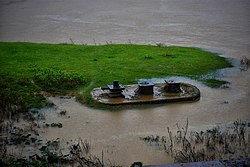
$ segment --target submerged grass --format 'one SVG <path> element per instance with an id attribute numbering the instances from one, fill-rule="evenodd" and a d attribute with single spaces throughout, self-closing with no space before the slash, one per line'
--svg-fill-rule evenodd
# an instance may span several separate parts
<path id="1" fill-rule="evenodd" d="M 40 91 L 47 91 L 51 93 L 67 93 L 68 91 L 81 92 L 83 93 L 78 95 L 78 99 L 84 102 L 90 106 L 96 106 L 97 104 L 91 100 L 90 92 L 94 87 L 98 87 L 106 85 L 117 79 L 124 84 L 129 84 L 136 83 L 139 78 L 150 78 L 172 76 L 186 76 L 197 79 L 200 76 L 221 68 L 229 67 L 232 65 L 222 57 L 212 53 L 196 48 L 171 46 L 162 47 L 145 45 L 117 44 L 95 46 L 60 44 L 45 44 L 23 43 L 14 43 L 0 42 L 0 93 L 1 99 L 0 104 L 1 108 L 6 108 L 6 105 L 14 106 L 13 104 L 20 107 L 24 110 L 34 107 L 40 107 L 45 105 L 46 101 Z"/>
<path id="2" fill-rule="evenodd" d="M 204 80 L 205 82 L 204 83 L 208 86 L 214 88 L 219 88 L 224 85 L 229 84 L 229 82 L 223 80 L 213 79 L 208 79 Z"/>

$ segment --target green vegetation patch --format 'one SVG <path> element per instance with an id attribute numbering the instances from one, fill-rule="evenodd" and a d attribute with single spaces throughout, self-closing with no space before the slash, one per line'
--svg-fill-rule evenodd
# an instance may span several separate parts
<path id="1" fill-rule="evenodd" d="M 51 44 L 17 43 L 12 43 L 0 42 L 0 93 L 1 99 L 0 103 L 1 109 L 7 104 L 22 105 L 23 110 L 35 107 L 40 107 L 45 105 L 46 101 L 40 92 L 44 91 L 56 94 L 65 93 L 69 91 L 82 92 L 77 96 L 79 100 L 83 101 L 90 106 L 96 106 L 95 102 L 91 99 L 90 92 L 94 87 L 104 86 L 111 83 L 117 78 L 123 84 L 130 84 L 135 83 L 141 78 L 151 78 L 171 76 L 185 76 L 198 79 L 200 76 L 221 68 L 231 67 L 231 64 L 223 58 L 213 53 L 196 48 L 171 46 L 162 47 L 146 45 L 118 44 L 94 46 L 79 45 Z"/>
<path id="2" fill-rule="evenodd" d="M 35 71 L 34 82 L 36 84 L 41 88 L 46 91 L 52 93 L 54 93 L 58 91 L 58 90 L 61 92 L 65 90 L 71 90 L 75 88 L 80 85 L 84 85 L 85 83 L 85 81 L 84 76 L 77 72 L 67 72 L 50 68 L 35 68 L 34 71 Z"/>
<path id="3" fill-rule="evenodd" d="M 229 84 L 229 82 L 227 81 L 215 79 L 207 79 L 203 81 L 204 83 L 205 84 L 210 87 L 215 88 L 219 88 L 224 85 Z"/>

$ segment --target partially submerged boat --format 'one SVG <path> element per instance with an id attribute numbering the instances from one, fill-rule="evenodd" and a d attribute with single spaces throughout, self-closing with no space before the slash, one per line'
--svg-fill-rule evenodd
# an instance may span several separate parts
<path id="1" fill-rule="evenodd" d="M 119 81 L 115 80 L 112 85 L 107 85 L 106 87 L 94 88 L 91 92 L 92 98 L 96 101 L 103 104 L 112 105 L 132 104 L 151 103 L 166 103 L 170 102 L 191 101 L 196 101 L 200 99 L 200 93 L 199 89 L 195 86 L 187 83 L 179 83 L 169 82 L 165 81 L 165 83 L 157 83 L 155 84 L 151 82 L 139 82 L 138 84 L 126 85 L 119 84 Z"/>

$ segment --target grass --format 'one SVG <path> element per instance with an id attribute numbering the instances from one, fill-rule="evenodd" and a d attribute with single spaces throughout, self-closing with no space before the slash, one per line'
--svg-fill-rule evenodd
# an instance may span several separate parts
<path id="1" fill-rule="evenodd" d="M 0 42 L 0 94 L 1 98 L 0 103 L 0 108 L 10 108 L 14 105 L 24 110 L 35 107 L 41 107 L 46 105 L 46 101 L 41 92 L 44 91 L 56 94 L 76 93 L 79 100 L 83 101 L 88 105 L 102 107 L 91 100 L 90 91 L 95 87 L 105 86 L 117 78 L 123 84 L 130 84 L 135 83 L 141 78 L 150 78 L 172 76 L 186 76 L 197 79 L 202 75 L 206 74 L 215 70 L 227 67 L 231 67 L 231 64 L 222 57 L 212 53 L 196 48 L 172 46 L 164 47 L 144 45 L 122 44 L 117 44 L 94 46 L 62 44 L 52 44 L 14 43 Z M 80 95 L 78 92 L 82 92 Z"/>

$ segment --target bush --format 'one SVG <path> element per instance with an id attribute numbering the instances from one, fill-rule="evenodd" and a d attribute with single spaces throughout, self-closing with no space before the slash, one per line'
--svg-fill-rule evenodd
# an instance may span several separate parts
<path id="1" fill-rule="evenodd" d="M 80 85 L 82 85 L 86 83 L 83 76 L 80 74 L 76 72 L 69 72 L 58 70 L 51 68 L 37 68 L 39 69 L 35 69 L 35 71 L 34 82 L 44 90 L 49 92 L 54 91 L 58 89 L 62 89 L 71 90 L 75 88 Z"/>

